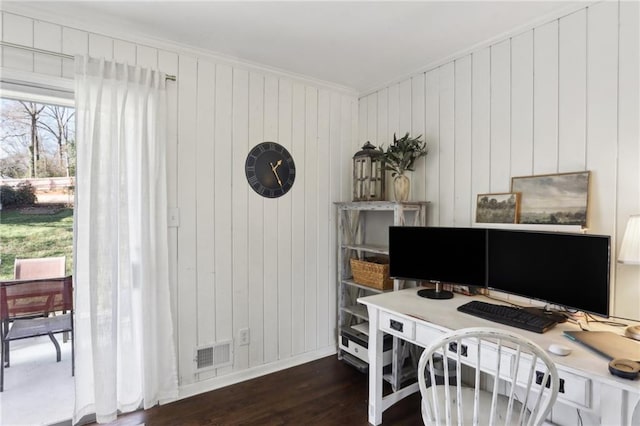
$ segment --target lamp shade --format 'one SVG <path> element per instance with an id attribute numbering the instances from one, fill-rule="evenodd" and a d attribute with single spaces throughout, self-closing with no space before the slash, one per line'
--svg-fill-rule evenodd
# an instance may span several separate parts
<path id="1" fill-rule="evenodd" d="M 618 258 L 618 263 L 640 265 L 640 214 L 630 216 L 626 228 L 623 238 Z"/>

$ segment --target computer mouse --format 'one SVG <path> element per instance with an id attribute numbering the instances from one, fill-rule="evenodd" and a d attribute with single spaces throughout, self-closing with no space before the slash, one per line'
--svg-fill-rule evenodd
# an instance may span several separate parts
<path id="1" fill-rule="evenodd" d="M 552 344 L 548 346 L 548 351 L 556 355 L 562 356 L 566 356 L 570 354 L 572 351 L 572 349 L 566 346 L 559 344 Z"/>

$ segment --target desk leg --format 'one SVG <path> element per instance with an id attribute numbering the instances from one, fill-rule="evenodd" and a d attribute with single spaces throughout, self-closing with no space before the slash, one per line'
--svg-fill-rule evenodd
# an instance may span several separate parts
<path id="1" fill-rule="evenodd" d="M 633 406 L 633 410 L 631 413 L 631 423 L 632 425 L 636 425 L 640 424 L 640 395 L 635 395 L 635 405 Z"/>
<path id="2" fill-rule="evenodd" d="M 602 425 L 638 425 L 637 421 L 640 417 L 640 395 L 603 384 L 600 390 L 600 412 L 601 416 L 600 420 Z"/>
<path id="3" fill-rule="evenodd" d="M 369 325 L 368 356 L 369 360 L 369 405 L 368 420 L 370 424 L 377 425 L 382 424 L 382 410 L 383 362 L 383 333 L 379 329 L 379 310 L 370 306 L 368 307 Z"/>

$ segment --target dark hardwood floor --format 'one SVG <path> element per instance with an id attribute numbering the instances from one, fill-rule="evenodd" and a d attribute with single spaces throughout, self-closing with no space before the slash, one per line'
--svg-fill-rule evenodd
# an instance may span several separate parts
<path id="1" fill-rule="evenodd" d="M 113 425 L 138 425 L 142 423 L 148 426 L 244 425 L 347 425 L 352 426 L 367 425 L 368 376 L 338 360 L 336 356 L 329 356 L 322 359 L 230 386 L 144 411 L 140 411 L 121 416 Z M 418 392 L 391 407 L 383 415 L 383 425 L 421 425 Z"/>

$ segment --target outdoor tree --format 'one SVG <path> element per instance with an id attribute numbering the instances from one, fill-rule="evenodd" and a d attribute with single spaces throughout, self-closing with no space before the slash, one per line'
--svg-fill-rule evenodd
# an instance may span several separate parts
<path id="1" fill-rule="evenodd" d="M 3 176 L 10 177 L 25 177 L 29 176 L 32 162 L 30 161 L 29 150 L 31 131 L 30 127 L 27 122 L 23 108 L 18 102 L 12 101 L 13 102 L 2 101 L 1 125 L 0 144 L 0 161 L 2 166 L 0 172 Z"/>
<path id="2" fill-rule="evenodd" d="M 38 121 L 38 126 L 46 132 L 52 135 L 57 143 L 57 158 L 58 166 L 65 170 L 65 176 L 69 177 L 72 167 L 70 163 L 70 154 L 74 154 L 73 142 L 71 138 L 73 121 L 75 114 L 74 110 L 65 107 L 53 105 L 47 105 L 42 111 L 42 119 Z"/>
<path id="3" fill-rule="evenodd" d="M 29 139 L 30 143 L 29 146 L 32 168 L 30 177 L 38 177 L 38 164 L 40 157 L 41 146 L 40 145 L 40 140 L 38 132 L 38 122 L 40 114 L 45 106 L 37 104 L 33 102 L 27 102 L 19 101 L 23 108 L 25 115 L 23 116 L 29 129 Z"/>
<path id="4" fill-rule="evenodd" d="M 40 104 L 34 102 L 18 101 L 3 99 L 0 119 L 2 126 L 0 133 L 0 176 L 8 178 L 28 178 L 60 176 L 72 176 L 75 172 L 75 142 L 74 138 L 75 130 L 74 125 L 75 113 L 73 109 L 61 106 Z"/>

